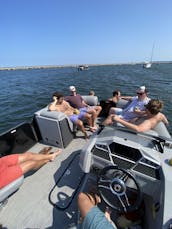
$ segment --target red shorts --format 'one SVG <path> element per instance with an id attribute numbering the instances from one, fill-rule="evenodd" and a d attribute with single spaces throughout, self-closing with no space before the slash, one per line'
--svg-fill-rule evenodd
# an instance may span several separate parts
<path id="1" fill-rule="evenodd" d="M 7 185 L 18 178 L 23 174 L 22 170 L 18 162 L 18 159 L 19 155 L 17 154 L 13 154 L 11 155 L 10 155 L 0 158 L 0 188 L 1 188 Z"/>

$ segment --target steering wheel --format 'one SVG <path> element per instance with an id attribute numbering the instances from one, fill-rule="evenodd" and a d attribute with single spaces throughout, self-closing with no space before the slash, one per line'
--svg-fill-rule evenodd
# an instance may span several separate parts
<path id="1" fill-rule="evenodd" d="M 131 173 L 124 169 L 122 169 L 112 165 L 113 166 L 108 166 L 102 169 L 99 175 L 98 182 L 98 189 L 101 197 L 107 205 L 120 212 L 129 212 L 134 211 L 138 209 L 141 203 L 142 199 L 142 194 L 138 183 L 134 177 Z"/>

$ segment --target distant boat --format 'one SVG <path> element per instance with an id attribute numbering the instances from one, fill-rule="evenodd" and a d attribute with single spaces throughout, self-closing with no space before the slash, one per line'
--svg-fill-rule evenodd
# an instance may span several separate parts
<path id="1" fill-rule="evenodd" d="M 81 71 L 88 70 L 88 65 L 79 65 L 78 67 L 78 71 Z"/>
<path id="2" fill-rule="evenodd" d="M 153 53 L 154 49 L 154 43 L 152 49 L 151 53 L 151 57 L 149 62 L 145 62 L 143 65 L 143 68 L 147 68 L 145 69 L 151 68 L 152 64 Z"/>
<path id="3" fill-rule="evenodd" d="M 152 62 L 145 62 L 143 65 L 144 68 L 151 68 L 152 64 Z"/>

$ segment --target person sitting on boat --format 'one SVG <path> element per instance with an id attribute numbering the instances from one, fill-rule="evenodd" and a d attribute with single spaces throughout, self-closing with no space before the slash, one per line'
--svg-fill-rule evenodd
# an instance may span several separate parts
<path id="1" fill-rule="evenodd" d="M 79 129 L 83 132 L 86 139 L 88 139 L 88 137 L 87 133 L 83 124 L 83 120 L 86 120 L 88 123 L 88 125 L 91 125 L 92 120 L 91 115 L 83 111 L 81 111 L 77 109 L 72 107 L 69 103 L 64 100 L 64 95 L 58 92 L 54 92 L 56 93 L 53 93 L 53 101 L 50 105 L 49 103 L 48 109 L 51 111 L 58 111 L 62 112 L 68 116 L 69 116 L 70 120 L 75 124 L 76 124 Z"/>
<path id="2" fill-rule="evenodd" d="M 113 91 L 112 95 L 113 95 L 112 97 L 107 99 L 108 100 L 101 100 L 100 103 L 101 108 L 102 106 L 102 112 L 101 110 L 100 116 L 108 117 L 107 116 L 109 115 L 111 107 L 112 108 L 114 109 L 116 106 L 121 97 L 121 92 L 118 90 L 114 90 L 116 91 Z"/>
<path id="3" fill-rule="evenodd" d="M 50 161 L 53 161 L 61 152 L 61 150 L 57 150 L 56 152 L 52 153 L 51 150 L 52 147 L 45 147 L 39 154 L 28 152 L 27 152 L 20 154 L 13 154 L 5 156 L 1 158 L 0 159 L 0 189 L 4 187 L 17 179 L 24 174 L 32 170 L 36 170 L 38 169 Z"/>
<path id="4" fill-rule="evenodd" d="M 108 207 L 105 208 L 105 212 L 102 212 L 98 206 L 97 205 L 101 203 L 101 199 L 97 192 L 93 191 L 88 193 L 80 192 L 78 196 L 78 205 L 80 212 L 82 220 L 82 228 L 85 229 L 98 229 L 96 228 L 102 229 L 106 228 L 106 229 L 127 228 L 138 225 L 137 226 L 137 228 L 142 228 L 139 226 L 141 223 L 142 217 L 144 213 L 144 206 L 143 201 L 141 204 L 138 209 L 137 209 L 132 212 L 127 212 L 119 215 L 116 215 L 116 222 L 114 223 L 111 219 L 111 209 Z"/>
<path id="5" fill-rule="evenodd" d="M 115 90 L 115 92 L 114 90 L 112 94 L 113 96 L 112 97 L 107 99 L 107 101 L 111 102 L 111 103 L 115 108 L 116 106 L 116 105 L 120 99 L 121 97 L 121 92 L 119 90 Z"/>
<path id="6" fill-rule="evenodd" d="M 85 229 L 97 229 L 95 228 L 104 229 L 113 229 L 117 228 L 113 222 L 111 221 L 110 214 L 108 210 L 104 213 L 99 209 L 100 208 L 96 205 L 101 202 L 101 201 L 100 197 L 96 194 L 85 193 L 81 192 L 78 196 L 78 206 L 81 214 L 82 220 L 82 228 Z"/>
<path id="7" fill-rule="evenodd" d="M 111 123 L 112 115 L 114 114 L 118 115 L 123 119 L 127 121 L 130 121 L 141 116 L 144 116 L 145 114 L 145 106 L 150 100 L 151 99 L 147 97 L 148 91 L 145 86 L 141 86 L 136 92 L 137 92 L 137 96 L 132 97 L 130 96 L 121 96 L 121 99 L 125 99 L 131 101 L 127 107 L 123 109 L 119 108 L 111 108 L 110 113 L 110 114 L 107 119 L 103 122 L 103 125 L 107 125 Z"/>
<path id="8" fill-rule="evenodd" d="M 80 110 L 80 111 L 85 112 L 89 114 L 91 114 L 92 118 L 92 124 L 90 126 L 90 130 L 93 131 L 97 129 L 96 125 L 95 124 L 96 119 L 101 111 L 102 110 L 101 106 L 90 106 L 86 103 L 84 101 L 81 95 L 76 92 L 76 90 L 75 86 L 70 86 L 69 89 L 71 93 L 70 95 L 65 97 L 65 100 L 73 107 Z"/>
<path id="9" fill-rule="evenodd" d="M 166 117 L 161 111 L 163 107 L 163 102 L 157 99 L 153 99 L 149 101 L 149 102 L 146 106 L 145 104 L 146 112 L 145 120 L 142 119 L 144 118 L 137 119 L 136 124 L 126 121 L 124 119 L 117 115 L 112 115 L 111 118 L 111 122 L 112 124 L 114 120 L 115 121 L 120 123 L 124 126 L 138 132 L 143 132 L 148 131 L 155 128 L 155 127 L 158 123 L 162 121 L 163 123 L 167 125 L 168 123 L 168 121 Z M 141 120 L 141 124 L 140 122 Z"/>
<path id="10" fill-rule="evenodd" d="M 90 97 L 91 96 L 95 96 L 95 91 L 91 90 L 89 92 Z"/>

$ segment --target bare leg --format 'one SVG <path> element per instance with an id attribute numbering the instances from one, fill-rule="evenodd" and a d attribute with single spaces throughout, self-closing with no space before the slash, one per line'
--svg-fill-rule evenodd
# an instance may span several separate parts
<path id="1" fill-rule="evenodd" d="M 84 133 L 85 139 L 88 139 L 89 138 L 86 131 L 82 121 L 78 119 L 76 123 L 76 124 L 80 130 Z"/>
<path id="2" fill-rule="evenodd" d="M 45 154 L 47 155 L 41 154 L 36 154 L 28 152 L 23 154 L 19 154 L 19 163 L 21 168 L 23 172 L 24 173 L 25 173 L 31 170 L 35 170 L 46 164 L 47 162 L 52 161 L 61 153 L 60 149 L 52 154 Z"/>
<path id="3" fill-rule="evenodd" d="M 84 119 L 86 120 L 89 126 L 93 126 L 92 125 L 93 121 L 92 123 L 92 118 L 91 114 L 87 113 L 85 113 Z"/>
<path id="4" fill-rule="evenodd" d="M 100 106 L 95 106 L 94 109 L 90 108 L 92 109 L 88 109 L 88 113 L 92 115 L 92 125 L 90 126 L 95 127 L 95 123 L 98 116 L 102 109 L 102 107 Z"/>
<path id="5" fill-rule="evenodd" d="M 95 106 L 95 108 L 97 116 L 97 118 L 100 113 L 102 109 L 102 107 L 100 106 Z"/>
<path id="6" fill-rule="evenodd" d="M 90 126 L 93 127 L 94 127 L 97 116 L 96 111 L 93 109 L 88 110 L 88 113 L 91 114 L 92 118 L 92 122 Z"/>
<path id="7" fill-rule="evenodd" d="M 115 115 L 111 114 L 113 115 L 110 115 L 104 120 L 102 124 L 105 125 L 111 125 L 113 122 L 113 116 Z"/>

